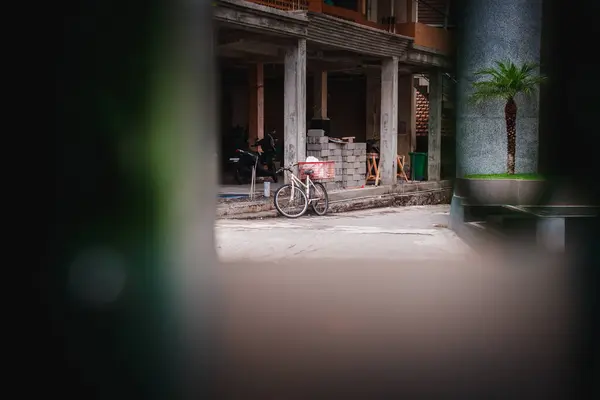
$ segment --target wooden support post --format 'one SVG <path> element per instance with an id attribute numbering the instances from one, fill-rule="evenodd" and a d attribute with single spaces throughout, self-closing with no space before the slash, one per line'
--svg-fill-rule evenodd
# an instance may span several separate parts
<path id="1" fill-rule="evenodd" d="M 358 0 L 357 3 L 357 11 L 362 14 L 360 15 L 366 16 L 366 0 Z"/>
<path id="2" fill-rule="evenodd" d="M 248 115 L 249 125 L 249 140 L 251 145 L 264 137 L 264 72 L 262 63 L 257 63 L 250 68 L 248 77 L 249 85 L 249 111 Z"/>
<path id="3" fill-rule="evenodd" d="M 315 72 L 314 79 L 314 110 L 313 119 L 327 119 L 327 94 L 328 88 L 327 84 L 328 74 L 323 68 L 319 67 Z"/>

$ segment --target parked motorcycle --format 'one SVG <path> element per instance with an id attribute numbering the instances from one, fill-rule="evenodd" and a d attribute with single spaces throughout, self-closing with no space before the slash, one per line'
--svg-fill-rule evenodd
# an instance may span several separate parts
<path id="1" fill-rule="evenodd" d="M 266 167 L 269 171 L 275 172 L 276 168 L 274 162 L 277 156 L 277 152 L 276 147 L 277 140 L 275 137 L 275 130 L 272 130 L 263 138 L 257 141 L 252 147 L 256 147 L 260 146 L 262 153 L 259 152 L 260 160 Z"/>
<path id="2" fill-rule="evenodd" d="M 277 182 L 278 178 L 274 168 L 269 169 L 263 158 L 259 153 L 252 152 L 240 149 L 235 150 L 239 156 L 238 158 L 232 158 L 229 160 L 236 163 L 235 176 L 236 181 L 240 184 L 249 184 L 252 180 L 252 169 L 256 167 L 256 177 L 272 177 L 273 182 Z"/>
<path id="3" fill-rule="evenodd" d="M 228 161 L 234 165 L 234 176 L 236 181 L 240 184 L 247 184 L 251 182 L 252 172 L 252 168 L 256 166 L 256 177 L 271 177 L 275 183 L 278 181 L 274 162 L 277 157 L 277 140 L 275 136 L 275 130 L 273 130 L 266 134 L 264 138 L 257 140 L 254 144 L 250 144 L 249 147 L 260 147 L 263 151 L 252 151 L 248 149 L 238 148 L 235 151 L 237 157 L 230 157 Z"/>

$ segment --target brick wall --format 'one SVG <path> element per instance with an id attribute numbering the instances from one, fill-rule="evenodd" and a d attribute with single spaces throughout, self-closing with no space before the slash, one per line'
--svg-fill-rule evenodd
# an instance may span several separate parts
<path id="1" fill-rule="evenodd" d="M 328 190 L 335 189 L 358 187 L 365 185 L 366 181 L 366 143 L 346 143 L 342 144 L 329 142 L 329 137 L 325 136 L 323 130 L 318 130 L 314 129 L 308 131 L 307 138 L 307 157 L 311 156 L 315 157 L 321 161 L 335 161 L 335 178 L 323 182 Z"/>
<path id="2" fill-rule="evenodd" d="M 428 133 L 429 105 L 428 95 L 425 88 L 421 88 L 417 87 L 416 94 L 416 135 L 427 135 Z"/>

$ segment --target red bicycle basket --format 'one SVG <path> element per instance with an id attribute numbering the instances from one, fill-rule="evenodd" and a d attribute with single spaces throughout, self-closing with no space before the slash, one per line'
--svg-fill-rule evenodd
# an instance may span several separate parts
<path id="1" fill-rule="evenodd" d="M 322 162 L 298 162 L 299 172 L 299 176 L 301 180 L 305 180 L 306 176 L 305 171 L 308 170 L 312 170 L 311 180 L 330 179 L 335 178 L 335 161 L 326 161 Z"/>

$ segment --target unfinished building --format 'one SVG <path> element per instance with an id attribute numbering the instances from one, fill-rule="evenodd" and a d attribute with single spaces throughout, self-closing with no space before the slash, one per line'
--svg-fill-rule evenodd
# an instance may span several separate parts
<path id="1" fill-rule="evenodd" d="M 221 124 L 224 146 L 235 147 L 229 133 L 236 127 L 246 128 L 249 141 L 264 137 L 265 130 L 274 131 L 282 145 L 283 154 L 282 161 L 285 165 L 304 160 L 307 155 L 307 133 L 309 129 L 321 129 L 330 137 L 354 137 L 357 144 L 372 139 L 379 141 L 380 156 L 379 163 L 382 184 L 396 184 L 398 155 L 407 157 L 411 151 L 428 152 L 427 174 L 428 180 L 441 180 L 443 174 L 453 175 L 452 156 L 452 104 L 451 97 L 453 61 L 451 0 L 217 0 L 214 14 L 221 84 Z"/>

